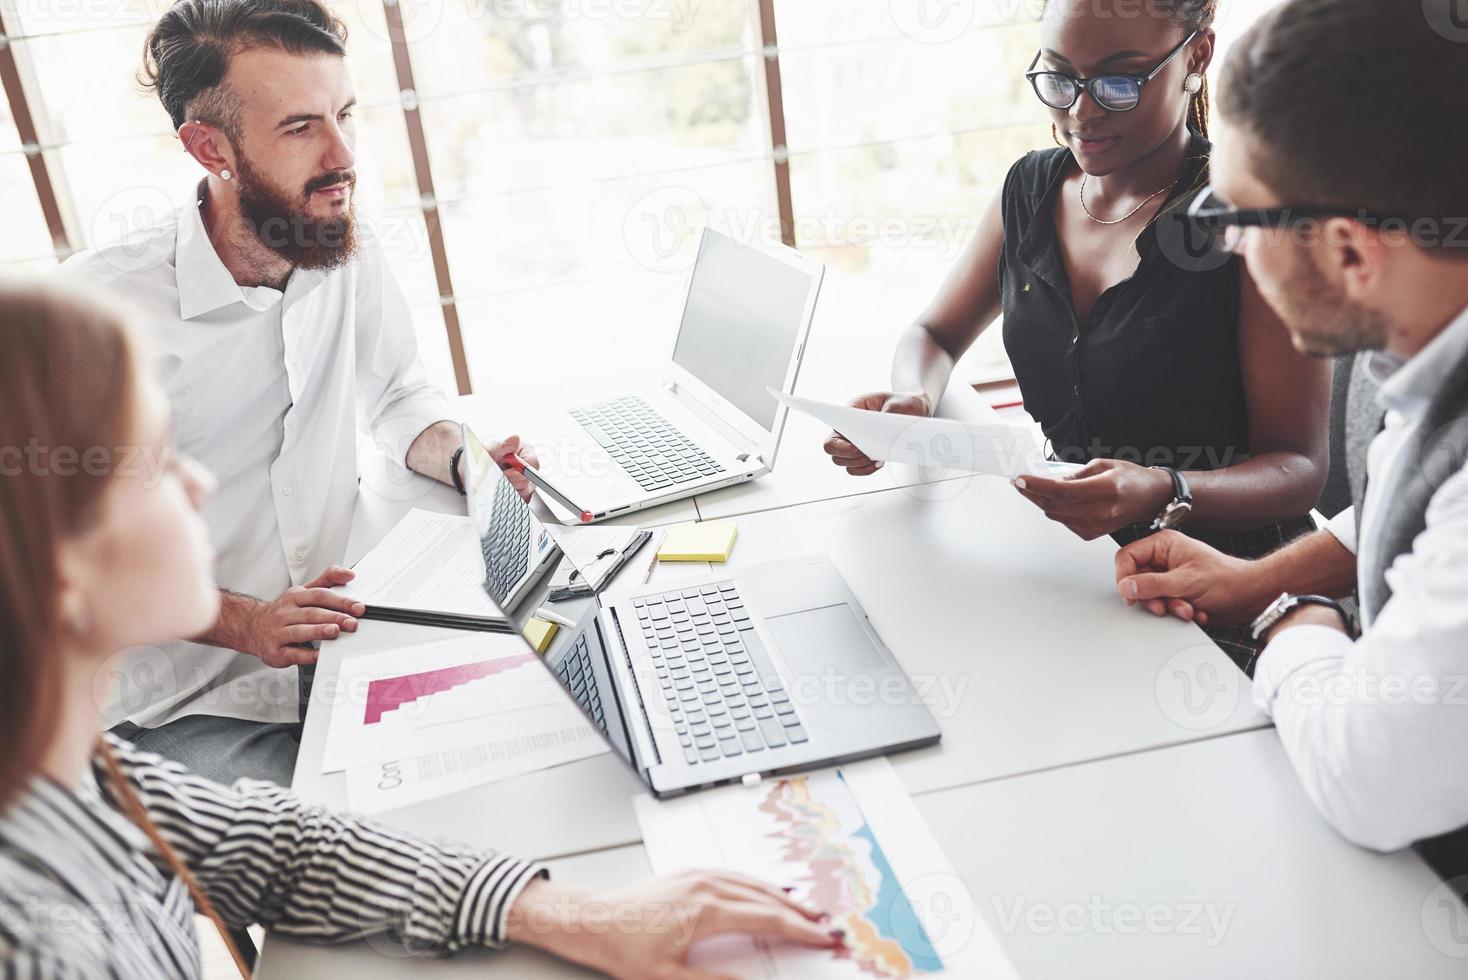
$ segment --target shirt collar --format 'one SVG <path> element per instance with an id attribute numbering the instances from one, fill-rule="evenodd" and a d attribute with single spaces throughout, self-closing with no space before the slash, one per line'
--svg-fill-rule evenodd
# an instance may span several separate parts
<path id="1" fill-rule="evenodd" d="M 244 293 L 220 258 L 204 226 L 200 204 L 198 199 L 184 206 L 179 215 L 175 262 L 181 319 L 187 320 L 244 300 Z M 203 189 L 202 184 L 198 197 L 202 199 Z"/>
<path id="2" fill-rule="evenodd" d="M 1387 351 L 1374 351 L 1367 354 L 1366 373 L 1379 386 L 1379 401 L 1383 408 L 1411 416 L 1422 414 L 1436 397 L 1454 369 L 1468 354 L 1468 309 L 1466 309 L 1413 358 L 1405 359 Z"/>

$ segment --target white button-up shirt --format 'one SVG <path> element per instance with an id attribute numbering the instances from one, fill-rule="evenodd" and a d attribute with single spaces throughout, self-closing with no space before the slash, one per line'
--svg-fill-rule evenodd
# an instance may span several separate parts
<path id="1" fill-rule="evenodd" d="M 1254 683 L 1255 702 L 1272 717 L 1305 790 L 1330 821 L 1350 840 L 1380 850 L 1394 850 L 1468 824 L 1468 781 L 1459 752 L 1468 742 L 1468 470 L 1467 466 L 1444 482 L 1428 505 L 1426 529 L 1386 573 L 1392 596 L 1358 642 L 1323 626 L 1299 626 L 1279 632 L 1259 660 Z M 1385 515 L 1409 466 L 1421 466 L 1405 452 L 1451 369 L 1468 353 L 1468 310 L 1407 363 L 1386 353 L 1368 354 L 1367 369 L 1379 387 L 1387 425 L 1371 444 L 1359 544 L 1353 511 L 1347 510 L 1327 525 L 1345 547 L 1358 555 L 1361 569 L 1371 568 L 1380 550 Z M 1360 584 L 1363 594 L 1376 585 L 1363 574 Z"/>
<path id="2" fill-rule="evenodd" d="M 283 289 L 239 286 L 217 254 L 196 205 L 185 207 L 155 227 L 135 232 L 125 242 L 79 253 L 64 264 L 58 275 L 95 293 L 98 286 L 127 301 L 150 327 L 159 376 L 172 403 L 177 446 L 213 471 L 219 487 L 202 512 L 218 554 L 219 586 L 269 601 L 343 560 L 356 500 L 358 431 L 369 431 L 382 450 L 399 461 L 426 426 L 452 417 L 446 397 L 425 379 L 407 306 L 369 227 L 361 227 L 359 255 L 332 272 L 295 270 Z M 297 670 L 268 667 L 253 656 L 190 642 L 126 652 L 110 666 L 114 682 L 107 723 L 126 719 L 150 728 L 187 715 L 204 714 L 273 722 L 295 722 L 298 717 Z"/>

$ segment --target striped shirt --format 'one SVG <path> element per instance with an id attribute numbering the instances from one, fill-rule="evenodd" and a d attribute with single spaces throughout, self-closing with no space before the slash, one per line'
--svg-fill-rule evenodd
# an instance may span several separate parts
<path id="1" fill-rule="evenodd" d="M 121 769 L 160 832 L 192 872 L 224 921 L 233 928 L 256 922 L 282 934 L 331 944 L 385 933 L 413 951 L 447 953 L 472 945 L 504 946 L 507 911 L 525 883 L 547 872 L 537 864 L 441 842 L 428 842 L 352 817 L 309 807 L 271 783 L 244 779 L 227 788 L 195 776 L 180 766 L 107 736 Z M 0 978 L 198 978 L 201 971 L 192 905 L 184 882 L 171 874 L 142 831 L 126 818 L 109 792 L 104 763 L 96 758 L 88 785 L 77 793 L 41 775 L 0 816 Z"/>

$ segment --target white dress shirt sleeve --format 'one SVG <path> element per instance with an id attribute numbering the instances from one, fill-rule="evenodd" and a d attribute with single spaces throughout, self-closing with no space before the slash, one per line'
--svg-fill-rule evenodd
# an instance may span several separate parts
<path id="1" fill-rule="evenodd" d="M 1253 684 L 1258 707 L 1272 716 L 1285 749 L 1309 797 L 1341 834 L 1359 845 L 1387 852 L 1468 824 L 1468 789 L 1458 748 L 1468 743 L 1468 473 L 1466 469 L 1438 490 L 1428 511 L 1428 528 L 1416 540 L 1412 552 L 1399 558 L 1386 575 L 1393 595 L 1364 637 L 1355 642 L 1326 626 L 1300 626 L 1280 632 L 1261 655 Z"/>
<path id="2" fill-rule="evenodd" d="M 1337 538 L 1341 545 L 1354 555 L 1358 553 L 1356 514 L 1355 508 L 1351 507 L 1341 512 L 1327 522 L 1325 526 L 1328 531 Z"/>
<path id="3" fill-rule="evenodd" d="M 445 393 L 429 382 L 420 358 L 413 321 L 404 296 L 386 262 L 384 253 L 370 231 L 365 228 L 360 250 L 356 298 L 356 345 L 359 416 L 381 451 L 402 464 L 415 438 L 434 422 L 456 419 Z"/>

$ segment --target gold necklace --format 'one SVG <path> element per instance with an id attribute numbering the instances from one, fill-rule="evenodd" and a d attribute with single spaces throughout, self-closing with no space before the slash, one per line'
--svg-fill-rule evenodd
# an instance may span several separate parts
<path id="1" fill-rule="evenodd" d="M 1178 182 L 1180 178 L 1175 178 L 1173 182 L 1146 198 L 1135 208 L 1119 219 L 1109 221 L 1101 219 L 1092 213 L 1086 203 L 1085 196 L 1085 190 L 1088 174 L 1083 174 L 1079 192 L 1081 206 L 1090 219 L 1101 225 L 1110 226 L 1118 225 L 1127 221 L 1158 196 L 1172 189 Z"/>

